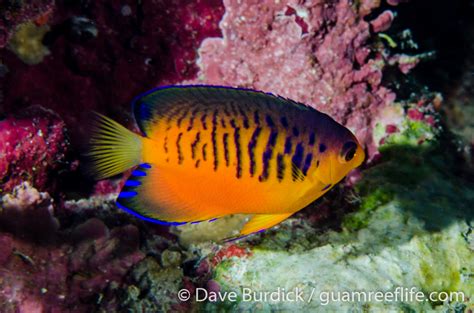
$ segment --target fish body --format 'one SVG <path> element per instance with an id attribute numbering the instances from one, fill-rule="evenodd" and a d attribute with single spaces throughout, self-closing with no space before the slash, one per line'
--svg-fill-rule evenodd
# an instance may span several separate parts
<path id="1" fill-rule="evenodd" d="M 352 133 L 327 115 L 305 105 L 273 95 L 251 90 L 211 86 L 171 86 L 150 91 L 136 98 L 133 104 L 135 119 L 144 136 L 136 135 L 108 118 L 102 117 L 92 138 L 91 154 L 96 172 L 100 178 L 112 176 L 139 164 L 143 164 L 132 173 L 117 201 L 117 205 L 145 219 L 177 224 L 215 219 L 230 214 L 255 214 L 241 231 L 242 236 L 276 225 L 324 194 L 351 170 L 361 164 L 364 158 L 364 152 Z"/>

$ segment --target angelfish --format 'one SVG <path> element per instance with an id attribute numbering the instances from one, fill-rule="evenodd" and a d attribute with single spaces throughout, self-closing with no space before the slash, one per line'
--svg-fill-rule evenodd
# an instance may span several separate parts
<path id="1" fill-rule="evenodd" d="M 107 117 L 99 115 L 91 137 L 90 155 L 94 173 L 101 180 L 134 168 L 118 197 L 116 203 L 118 207 L 147 221 L 176 225 L 216 219 L 231 214 L 254 214 L 239 232 L 241 236 L 267 229 L 281 222 L 323 195 L 351 171 L 363 162 L 365 155 L 355 136 L 346 128 L 327 115 L 303 104 L 274 95 L 253 90 L 215 86 L 169 86 L 154 89 L 135 98 L 132 107 L 137 126 L 143 134 L 139 135 L 129 130 Z"/>

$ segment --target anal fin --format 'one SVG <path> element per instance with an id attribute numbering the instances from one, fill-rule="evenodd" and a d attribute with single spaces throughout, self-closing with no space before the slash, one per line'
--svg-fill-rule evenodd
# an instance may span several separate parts
<path id="1" fill-rule="evenodd" d="M 243 236 L 263 230 L 271 227 L 276 225 L 291 216 L 293 212 L 292 213 L 274 214 L 257 214 L 252 217 L 243 227 L 240 232 L 240 235 Z"/>
<path id="2" fill-rule="evenodd" d="M 187 222 L 177 222 L 161 220 L 151 216 L 149 209 L 144 209 L 137 199 L 140 193 L 140 189 L 144 183 L 144 179 L 149 175 L 152 168 L 150 164 L 144 163 L 132 171 L 130 176 L 125 183 L 116 201 L 117 207 L 128 213 L 145 221 L 163 225 L 172 226 L 170 225 L 177 226 L 185 224 Z"/>

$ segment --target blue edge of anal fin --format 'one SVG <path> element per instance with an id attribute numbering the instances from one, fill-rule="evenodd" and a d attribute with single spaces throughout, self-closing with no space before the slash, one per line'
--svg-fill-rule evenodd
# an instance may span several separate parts
<path id="1" fill-rule="evenodd" d="M 144 216 L 129 208 L 119 202 L 120 199 L 131 198 L 137 196 L 138 192 L 133 189 L 141 185 L 141 181 L 133 179 L 139 177 L 143 177 L 147 175 L 146 171 L 151 169 L 151 164 L 144 163 L 139 165 L 139 168 L 133 170 L 131 175 L 129 179 L 125 182 L 124 186 L 124 190 L 120 192 L 116 202 L 117 207 L 126 212 L 136 217 L 145 221 L 150 222 L 157 224 L 169 226 L 177 226 L 187 224 L 188 222 L 172 222 L 164 221 Z M 194 222 L 190 222 L 192 224 L 197 224 L 203 221 L 196 221 Z M 211 222 L 217 220 L 217 217 L 207 221 Z"/>

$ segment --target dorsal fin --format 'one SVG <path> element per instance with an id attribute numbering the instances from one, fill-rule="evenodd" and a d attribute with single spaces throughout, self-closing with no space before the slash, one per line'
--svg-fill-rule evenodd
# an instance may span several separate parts
<path id="1" fill-rule="evenodd" d="M 189 86 L 172 86 L 160 87 L 149 91 L 135 98 L 132 103 L 134 116 L 139 127 L 144 134 L 148 134 L 149 127 L 153 122 L 163 118 L 175 118 L 173 116 L 189 110 L 208 110 L 217 109 L 224 107 L 230 103 L 235 101 L 237 105 L 241 105 L 251 109 L 264 109 L 272 111 L 283 105 L 286 109 L 293 110 L 316 110 L 306 105 L 271 94 L 249 89 L 203 85 L 191 85 Z"/>

